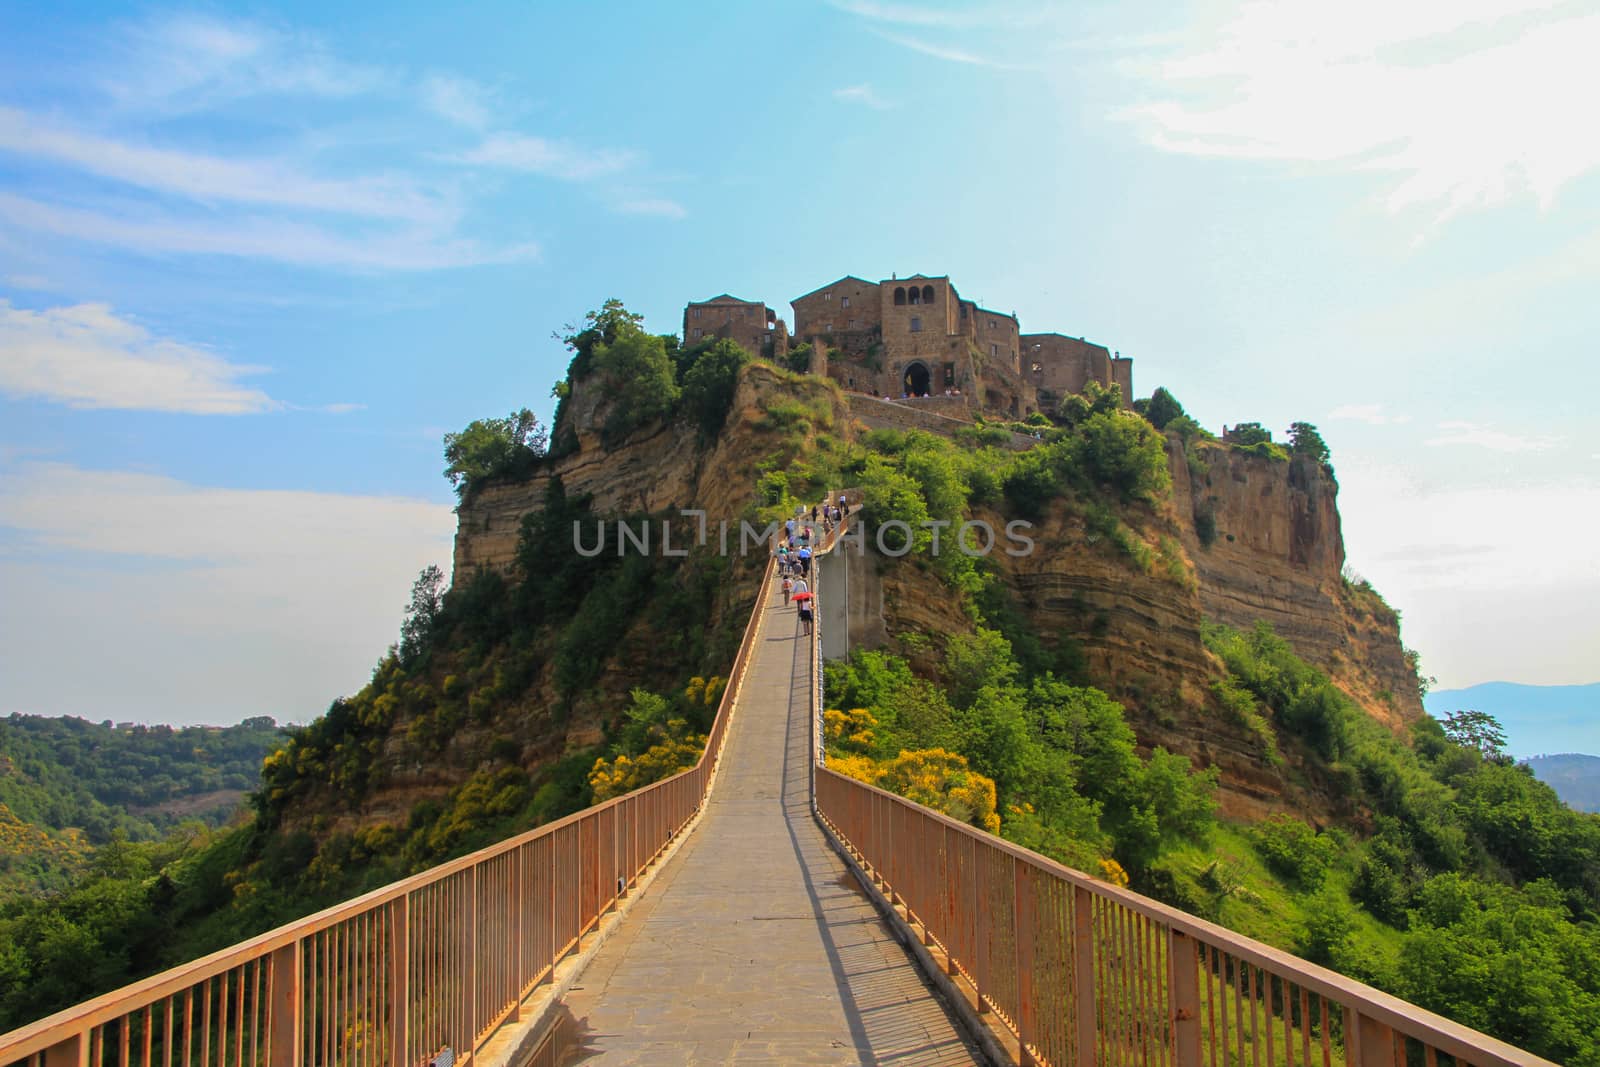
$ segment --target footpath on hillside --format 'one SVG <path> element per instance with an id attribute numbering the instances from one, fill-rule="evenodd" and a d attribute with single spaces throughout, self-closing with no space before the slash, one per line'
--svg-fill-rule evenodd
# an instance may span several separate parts
<path id="1" fill-rule="evenodd" d="M 809 809 L 810 643 L 775 585 L 764 607 L 753 659 L 733 717 L 718 777 L 700 823 L 579 977 L 563 1003 L 570 1014 L 559 1062 L 664 1065 L 732 1063 L 945 1065 L 983 1062 L 827 842 Z"/>

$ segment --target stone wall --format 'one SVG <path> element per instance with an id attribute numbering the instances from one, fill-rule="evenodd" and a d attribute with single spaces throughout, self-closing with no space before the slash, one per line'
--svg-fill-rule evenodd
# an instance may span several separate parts
<path id="1" fill-rule="evenodd" d="M 958 398 L 929 397 L 919 401 L 886 401 L 869 396 L 847 395 L 847 400 L 852 417 L 870 429 L 921 430 L 947 436 L 974 425 L 969 418 L 951 417 L 930 406 L 935 405 L 944 410 L 960 410 L 946 405 L 963 402 Z M 1036 439 L 1014 432 L 1009 434 L 1005 447 L 1022 452 L 1038 443 Z"/>

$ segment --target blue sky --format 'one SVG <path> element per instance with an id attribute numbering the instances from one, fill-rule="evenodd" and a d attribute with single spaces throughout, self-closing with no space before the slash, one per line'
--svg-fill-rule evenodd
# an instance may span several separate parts
<path id="1" fill-rule="evenodd" d="M 1205 423 L 1315 421 L 1335 451 L 1350 562 L 1404 611 L 1406 638 L 1441 684 L 1594 682 L 1600 637 L 1600 439 L 1593 410 L 1600 383 L 1600 146 L 1583 114 L 1600 92 L 1600 19 L 1589 2 L 1315 3 L 835 3 L 355 5 L 199 7 L 7 4 L 0 25 L 0 709 L 148 720 L 305 719 L 360 684 L 396 630 L 410 580 L 427 562 L 448 562 L 453 496 L 439 473 L 441 433 L 526 404 L 547 415 L 566 354 L 551 335 L 612 295 L 674 332 L 684 302 L 726 291 L 778 305 L 842 274 L 949 273 L 965 294 L 1037 328 L 1087 336 L 1134 358 L 1137 393 L 1165 384 Z"/>

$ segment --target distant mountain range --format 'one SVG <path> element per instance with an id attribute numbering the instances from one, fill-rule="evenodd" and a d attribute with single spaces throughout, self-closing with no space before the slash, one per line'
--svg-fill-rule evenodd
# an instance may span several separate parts
<path id="1" fill-rule="evenodd" d="M 1600 757 L 1577 754 L 1559 754 L 1534 757 L 1526 761 L 1540 780 L 1550 785 L 1569 806 L 1581 811 L 1600 812 Z"/>
<path id="2" fill-rule="evenodd" d="M 1600 753 L 1600 682 L 1585 685 L 1543 686 L 1503 682 L 1490 682 L 1461 689 L 1430 692 L 1424 700 L 1425 709 L 1436 718 L 1458 710 L 1478 710 L 1494 716 L 1504 726 L 1508 752 L 1520 759 L 1547 753 Z"/>

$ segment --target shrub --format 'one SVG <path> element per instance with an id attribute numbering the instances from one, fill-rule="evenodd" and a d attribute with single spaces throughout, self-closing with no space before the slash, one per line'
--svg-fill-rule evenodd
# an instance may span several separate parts
<path id="1" fill-rule="evenodd" d="M 1327 835 L 1316 831 L 1306 823 L 1292 816 L 1280 814 L 1272 816 L 1251 828 L 1251 840 L 1269 868 L 1306 890 L 1315 891 L 1321 887 L 1337 856 L 1339 846 Z"/>

